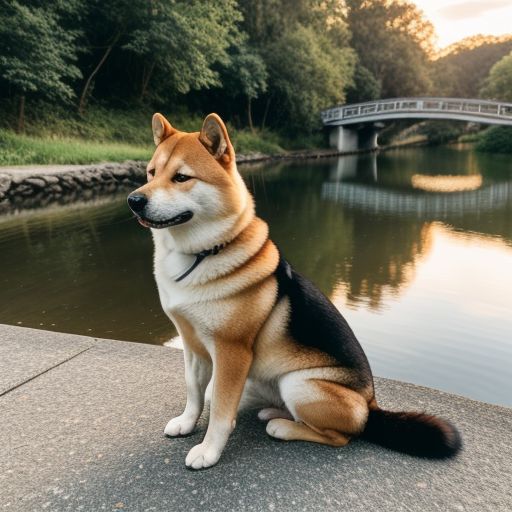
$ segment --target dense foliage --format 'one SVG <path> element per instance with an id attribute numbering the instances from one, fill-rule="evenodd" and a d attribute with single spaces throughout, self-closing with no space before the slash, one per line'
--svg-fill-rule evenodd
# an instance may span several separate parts
<path id="1" fill-rule="evenodd" d="M 0 103 L 6 112 L 1 121 L 22 131 L 25 113 L 30 117 L 34 105 L 43 101 L 61 105 L 83 117 L 92 103 L 110 108 L 133 108 L 136 103 L 167 111 L 201 113 L 215 109 L 237 127 L 282 129 L 302 134 L 319 127 L 319 110 L 345 101 L 348 89 L 352 98 L 367 99 L 390 94 L 408 94 L 425 91 L 428 84 L 426 66 L 431 28 L 414 6 L 398 0 L 345 1 L 333 0 L 155 0 L 0 0 Z M 370 54 L 368 48 L 379 49 Z"/>
<path id="2" fill-rule="evenodd" d="M 477 150 L 482 152 L 499 153 L 512 153 L 512 127 L 502 126 L 494 126 L 483 132 L 476 146 Z"/>
<path id="3" fill-rule="evenodd" d="M 379 84 L 382 97 L 412 96 L 429 93 L 430 81 L 428 73 L 428 59 L 433 51 L 433 39 L 434 33 L 432 24 L 425 19 L 421 11 L 412 3 L 404 1 L 364 0 L 345 0 L 348 9 L 347 21 L 351 31 L 351 44 L 356 51 L 360 62 Z"/>
<path id="4" fill-rule="evenodd" d="M 418 133 L 426 136 L 429 145 L 438 145 L 456 141 L 464 132 L 465 124 L 455 121 L 449 121 L 443 120 L 441 121 L 428 121 L 421 123 L 418 129 Z"/>
<path id="5" fill-rule="evenodd" d="M 490 37 L 474 36 L 462 40 L 446 49 L 444 55 L 433 63 L 432 74 L 436 89 L 441 91 L 442 95 L 455 97 L 470 98 L 486 97 L 480 95 L 485 80 L 494 64 L 512 51 L 512 36 L 504 37 Z"/>
<path id="6" fill-rule="evenodd" d="M 181 119 L 215 110 L 228 120 L 235 129 L 249 128 L 250 133 L 269 134 L 268 130 L 288 132 L 298 139 L 320 127 L 319 111 L 334 104 L 371 100 L 382 97 L 428 94 L 447 96 L 475 97 L 479 94 L 508 99 L 512 57 L 497 62 L 512 51 L 512 38 L 469 38 L 451 47 L 436 61 L 433 48 L 434 34 L 432 26 L 412 2 L 399 0 L 108 0 L 0 0 L 0 127 L 24 130 L 25 111 L 30 125 L 45 101 L 48 120 L 54 118 L 53 111 L 71 113 L 78 122 L 101 109 L 118 112 L 161 110 Z"/>
<path id="7" fill-rule="evenodd" d="M 489 75 L 485 81 L 480 94 L 484 97 L 503 101 L 512 102 L 512 52 L 511 52 L 496 63 L 491 69 Z"/>
<path id="8" fill-rule="evenodd" d="M 79 32 L 70 25 L 66 26 L 67 16 L 78 9 L 77 4 L 71 3 L 38 1 L 29 6 L 20 2 L 5 0 L 0 0 L 0 76 L 6 90 L 19 99 L 18 131 L 23 129 L 25 101 L 27 95 L 61 101 L 69 100 L 75 95 L 71 83 L 82 76 L 76 64 L 78 51 Z"/>

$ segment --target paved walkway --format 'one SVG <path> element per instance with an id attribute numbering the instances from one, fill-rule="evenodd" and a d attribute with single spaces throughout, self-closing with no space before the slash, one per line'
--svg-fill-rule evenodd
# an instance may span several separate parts
<path id="1" fill-rule="evenodd" d="M 279 511 L 441 511 L 510 512 L 512 508 L 512 409 L 489 405 L 421 387 L 383 379 L 376 380 L 381 404 L 390 408 L 422 409 L 445 416 L 460 428 L 466 447 L 457 459 L 449 461 L 428 461 L 405 456 L 359 441 L 340 449 L 304 443 L 282 443 L 269 439 L 252 411 L 243 415 L 217 467 L 196 473 L 184 467 L 185 455 L 206 430 L 204 418 L 196 435 L 179 439 L 167 439 L 162 431 L 169 418 L 181 412 L 185 399 L 181 351 L 169 348 L 106 340 L 0 325 L 0 510 L 15 511 L 212 511 L 274 510 Z"/>

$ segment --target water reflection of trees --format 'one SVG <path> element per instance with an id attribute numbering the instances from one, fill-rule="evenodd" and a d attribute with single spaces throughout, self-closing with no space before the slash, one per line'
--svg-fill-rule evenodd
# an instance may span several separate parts
<path id="1" fill-rule="evenodd" d="M 295 174 L 293 166 L 284 168 L 279 180 L 267 181 L 265 193 L 256 186 L 259 213 L 270 222 L 271 235 L 294 266 L 311 279 L 329 296 L 340 283 L 345 284 L 348 301 L 352 303 L 363 301 L 373 308 L 379 308 L 384 291 L 397 293 L 412 277 L 416 260 L 429 244 L 428 225 L 407 217 L 398 219 L 378 218 L 361 211 L 340 208 L 336 203 L 323 200 L 320 191 L 321 185 L 326 176 L 326 168 L 312 166 Z"/>
<path id="2" fill-rule="evenodd" d="M 349 304 L 363 303 L 374 309 L 381 307 L 384 294 L 398 295 L 412 280 L 419 257 L 428 253 L 432 240 L 431 223 L 439 220 L 457 230 L 471 231 L 493 236 L 499 235 L 506 243 L 512 243 L 512 204 L 510 194 L 510 169 L 505 161 L 499 163 L 501 169 L 497 170 L 496 163 L 490 168 L 490 161 L 468 152 L 440 148 L 436 151 L 416 149 L 393 155 L 384 155 L 377 160 L 371 156 L 346 158 L 338 161 L 284 164 L 274 167 L 272 175 L 266 176 L 264 188 L 253 175 L 252 184 L 257 200 L 258 212 L 270 222 L 272 236 L 279 244 L 284 253 L 297 269 L 309 277 L 328 295 L 332 295 L 334 289 L 343 289 Z M 491 202 L 481 209 L 471 207 L 473 200 L 465 201 L 460 192 L 457 200 L 452 196 L 457 206 L 448 209 L 425 211 L 424 205 L 426 192 L 414 190 L 411 185 L 411 177 L 420 173 L 435 173 L 443 175 L 483 175 L 483 188 L 499 181 L 506 184 L 500 189 L 501 199 L 500 204 Z M 325 183 L 360 186 L 370 191 L 369 197 L 363 201 L 351 201 L 346 196 L 339 203 L 325 195 Z M 379 198 L 372 197 L 372 191 L 387 191 L 402 197 L 407 194 L 408 207 L 399 214 L 391 209 L 380 213 L 374 204 Z M 458 200 L 465 208 L 459 211 Z"/>
<path id="3" fill-rule="evenodd" d="M 429 223 L 423 223 L 408 219 L 397 219 L 393 222 L 389 219 L 373 218 L 360 212 L 354 212 L 353 220 L 354 230 L 365 235 L 354 237 L 353 248 L 351 258 L 345 262 L 341 277 L 345 283 L 347 301 L 352 304 L 363 302 L 373 309 L 377 309 L 381 306 L 384 294 L 398 295 L 402 288 L 408 285 L 414 276 L 416 264 L 422 254 L 428 253 L 432 239 Z"/>

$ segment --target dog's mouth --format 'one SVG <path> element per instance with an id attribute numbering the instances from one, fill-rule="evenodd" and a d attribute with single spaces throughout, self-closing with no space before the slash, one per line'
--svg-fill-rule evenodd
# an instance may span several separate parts
<path id="1" fill-rule="evenodd" d="M 152 221 L 148 219 L 138 216 L 137 217 L 138 222 L 143 226 L 149 228 L 161 229 L 182 224 L 190 220 L 193 216 L 193 212 L 189 211 L 185 211 L 175 216 L 170 219 L 163 221 Z"/>

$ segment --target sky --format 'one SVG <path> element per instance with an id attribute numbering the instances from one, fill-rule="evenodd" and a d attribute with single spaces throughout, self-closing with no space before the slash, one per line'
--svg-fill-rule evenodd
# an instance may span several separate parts
<path id="1" fill-rule="evenodd" d="M 423 11 L 428 19 L 433 23 L 438 37 L 437 46 L 443 48 L 466 37 L 478 34 L 491 35 L 500 35 L 512 33 L 512 0 L 412 0 Z"/>

